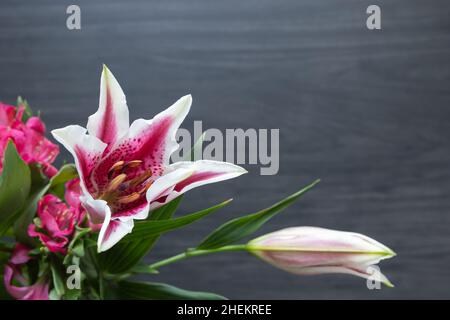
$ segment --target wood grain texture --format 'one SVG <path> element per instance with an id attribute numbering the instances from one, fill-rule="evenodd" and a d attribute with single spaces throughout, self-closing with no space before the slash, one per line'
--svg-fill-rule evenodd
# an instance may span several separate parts
<path id="1" fill-rule="evenodd" d="M 296 225 L 313 225 L 360 232 L 380 240 L 398 253 L 396 258 L 382 263 L 382 269 L 395 285 L 394 289 L 368 290 L 363 279 L 337 275 L 299 277 L 283 273 L 245 254 L 228 254 L 197 258 L 164 268 L 158 279 L 187 289 L 213 291 L 231 298 L 266 298 L 289 299 L 320 298 L 450 298 L 450 50 L 450 5 L 448 0 L 422 1 L 311 0 L 143 1 L 77 1 L 82 11 L 82 31 L 67 31 L 65 9 L 72 1 L 36 0 L 1 0 L 0 8 L 0 100 L 12 103 L 19 94 L 27 98 L 34 109 L 39 109 L 50 130 L 73 122 L 82 125 L 97 108 L 99 77 L 102 63 L 106 63 L 120 81 L 127 96 L 132 118 L 152 116 L 186 93 L 193 93 L 193 110 L 183 126 L 191 129 L 193 120 L 203 120 L 204 128 L 280 128 L 280 173 L 275 176 L 259 176 L 258 166 L 249 166 L 250 174 L 241 178 L 191 192 L 182 205 L 182 212 L 188 213 L 231 197 L 235 199 L 232 205 L 202 222 L 163 237 L 147 260 L 151 262 L 195 245 L 215 226 L 228 219 L 260 209 L 293 192 L 316 178 L 324 180 L 316 189 L 265 227 L 260 233 Z M 379 4 L 382 9 L 382 31 L 368 31 L 365 26 L 365 10 L 369 4 Z M 64 151 L 59 159 L 71 159 Z"/>

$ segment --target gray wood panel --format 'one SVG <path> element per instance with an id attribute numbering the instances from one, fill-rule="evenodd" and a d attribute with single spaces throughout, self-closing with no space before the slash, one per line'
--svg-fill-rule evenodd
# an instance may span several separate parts
<path id="1" fill-rule="evenodd" d="M 234 196 L 234 203 L 220 212 L 184 230 L 163 237 L 147 260 L 151 262 L 195 245 L 215 226 L 233 217 L 259 209 L 270 204 L 316 178 L 323 178 L 321 185 L 266 226 L 260 233 L 295 225 L 313 225 L 361 232 L 379 240 L 398 252 L 397 258 L 382 263 L 382 269 L 395 285 L 395 289 L 367 290 L 364 280 L 342 275 L 299 277 L 283 273 L 245 254 L 227 254 L 197 258 L 161 269 L 161 275 L 148 277 L 190 289 L 215 291 L 231 298 L 280 298 L 293 299 L 316 298 L 450 298 L 450 125 L 450 6 L 448 0 L 421 1 L 311 0 L 143 1 L 77 1 L 82 10 L 82 31 L 67 31 L 65 8 L 73 1 L 35 0 L 1 0 L 0 5 L 0 99 L 11 103 L 19 93 L 27 98 L 35 109 L 40 109 L 49 129 L 75 123 L 84 125 L 88 116 L 96 110 L 101 63 L 106 63 L 119 79 L 127 95 L 132 118 L 152 116 L 186 93 L 193 93 L 193 108 L 184 126 L 190 129 L 194 120 L 203 120 L 204 128 L 280 128 L 280 173 L 275 176 L 260 176 L 258 166 L 248 166 L 250 173 L 243 178 L 192 191 L 181 206 L 185 214 Z M 382 6 L 382 31 L 368 31 L 365 26 L 365 10 L 370 3 Z M 64 151 L 59 159 L 71 159 Z"/>

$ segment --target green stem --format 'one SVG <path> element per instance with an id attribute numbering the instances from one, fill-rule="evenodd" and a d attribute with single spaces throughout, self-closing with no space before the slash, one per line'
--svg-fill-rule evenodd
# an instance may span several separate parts
<path id="1" fill-rule="evenodd" d="M 225 252 L 240 251 L 247 251 L 248 249 L 247 244 L 241 245 L 231 245 L 222 247 L 215 249 L 204 250 L 198 249 L 191 249 L 179 254 L 160 261 L 150 265 L 146 268 L 150 272 L 155 272 L 159 268 L 185 259 L 191 257 L 199 256 L 208 254 L 213 253 Z"/>

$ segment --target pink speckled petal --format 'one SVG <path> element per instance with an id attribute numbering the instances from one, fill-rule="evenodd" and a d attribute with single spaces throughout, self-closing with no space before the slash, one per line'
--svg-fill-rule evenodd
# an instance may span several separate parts
<path id="1" fill-rule="evenodd" d="M 119 161 L 141 160 L 143 163 L 139 170 L 135 170 L 134 174 L 138 174 L 150 169 L 154 178 L 163 175 L 166 167 L 169 165 L 169 160 L 170 156 L 178 147 L 175 137 L 177 130 L 189 111 L 192 100 L 190 94 L 180 99 L 167 109 L 156 116 L 151 120 L 138 119 L 132 123 L 128 132 L 116 145 L 97 167 L 94 173 L 94 179 L 99 187 L 107 184 L 108 172 L 112 165 Z"/>
<path id="2" fill-rule="evenodd" d="M 89 134 L 96 137 L 108 145 L 107 150 L 109 150 L 116 141 L 127 132 L 129 125 L 129 111 L 126 102 L 125 96 L 119 84 L 114 76 L 105 65 L 104 65 L 101 77 L 100 90 L 99 107 L 97 112 L 89 117 L 87 127 Z"/>
<path id="3" fill-rule="evenodd" d="M 151 200 L 153 201 L 151 208 L 157 208 L 169 202 L 184 193 L 194 188 L 204 185 L 234 178 L 246 173 L 247 171 L 241 167 L 230 163 L 208 160 L 201 160 L 194 162 L 178 162 L 170 165 L 167 171 L 178 170 L 187 170 L 192 172 L 192 174 L 179 182 L 170 190 L 159 197 Z"/>
<path id="4" fill-rule="evenodd" d="M 64 128 L 56 129 L 51 132 L 55 139 L 66 147 L 67 150 L 73 155 L 75 162 L 81 181 L 81 188 L 85 194 L 95 191 L 96 187 L 89 178 L 93 169 L 102 155 L 107 145 L 97 138 L 86 134 L 86 129 L 77 125 L 71 125 Z"/>

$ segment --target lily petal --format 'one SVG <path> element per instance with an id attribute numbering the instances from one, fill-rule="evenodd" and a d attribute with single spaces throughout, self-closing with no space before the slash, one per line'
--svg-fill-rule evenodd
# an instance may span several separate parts
<path id="1" fill-rule="evenodd" d="M 108 149 L 122 136 L 126 133 L 129 127 L 129 111 L 126 102 L 126 97 L 116 79 L 109 69 L 104 65 L 101 77 L 99 105 L 98 111 L 89 117 L 87 127 L 89 134 L 96 137 L 108 145 Z"/>
<path id="2" fill-rule="evenodd" d="M 143 170 L 151 170 L 155 178 L 164 174 L 165 167 L 169 165 L 169 161 L 170 155 L 179 147 L 175 137 L 177 130 L 189 111 L 193 99 L 188 95 L 181 98 L 170 107 L 156 116 L 151 120 L 138 119 L 132 123 L 127 134 L 118 141 L 116 145 L 95 169 L 94 178 L 99 186 L 106 184 L 108 171 L 113 165 L 119 161 L 124 161 L 141 160 Z"/>
<path id="3" fill-rule="evenodd" d="M 77 125 L 71 125 L 64 128 L 56 129 L 51 132 L 54 138 L 59 142 L 73 155 L 78 172 L 80 176 L 80 185 L 86 195 L 92 190 L 94 186 L 92 182 L 88 177 L 99 159 L 102 155 L 107 145 L 97 138 L 86 134 L 86 129 Z"/>
<path id="4" fill-rule="evenodd" d="M 98 241 L 98 252 L 103 252 L 109 249 L 117 243 L 127 234 L 131 232 L 134 226 L 134 219 L 128 219 L 124 221 L 118 219 L 111 219 L 111 212 L 107 206 L 106 216 L 99 234 Z"/>
<path id="5" fill-rule="evenodd" d="M 178 162 L 170 165 L 169 170 L 174 170 L 176 171 L 182 169 L 188 170 L 192 172 L 192 174 L 175 185 L 172 190 L 164 196 L 159 198 L 153 205 L 151 209 L 156 208 L 164 204 L 169 202 L 180 195 L 194 188 L 211 183 L 213 183 L 237 177 L 247 172 L 244 168 L 230 163 L 210 160 L 200 160 L 193 162 L 186 161 L 184 162 Z"/>
<path id="6" fill-rule="evenodd" d="M 146 195 L 148 203 L 151 203 L 157 199 L 171 191 L 177 184 L 189 178 L 195 172 L 190 168 L 179 168 L 168 173 L 155 181 L 150 187 L 147 191 Z"/>
<path id="7" fill-rule="evenodd" d="M 281 268 L 288 272 L 299 275 L 306 275 L 329 274 L 337 273 L 344 274 L 348 274 L 375 281 L 385 284 L 388 287 L 395 287 L 384 274 L 380 271 L 378 267 L 374 266 L 367 266 L 365 269 L 360 266 L 331 265 L 329 266 L 316 266 L 304 268 L 286 267 Z"/>
<path id="8" fill-rule="evenodd" d="M 106 201 L 98 199 L 94 199 L 88 194 L 84 194 L 86 195 L 80 196 L 80 201 L 81 201 L 89 216 L 91 224 L 102 224 L 109 212 L 110 215 L 110 209 Z"/>

